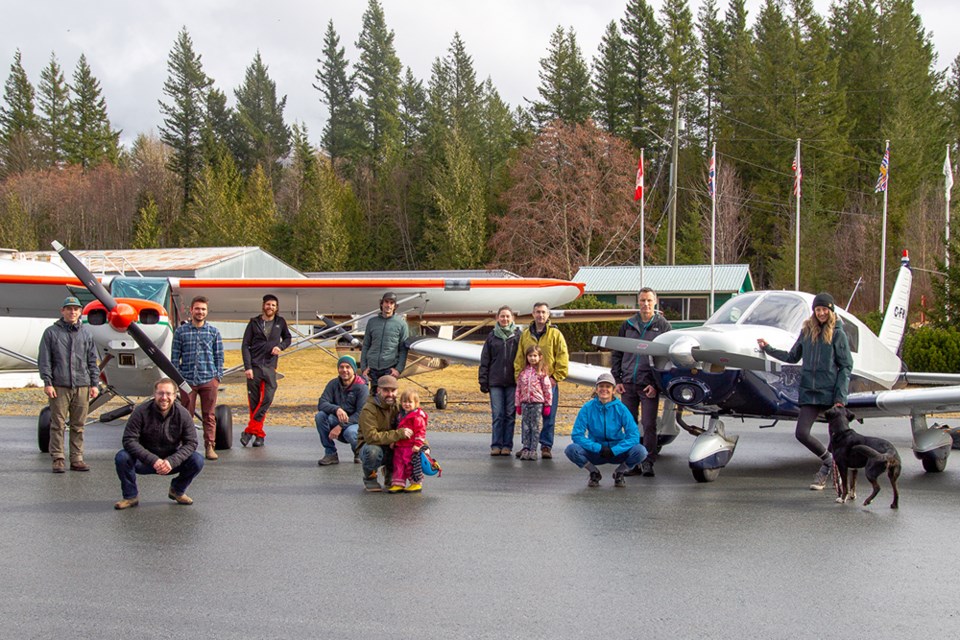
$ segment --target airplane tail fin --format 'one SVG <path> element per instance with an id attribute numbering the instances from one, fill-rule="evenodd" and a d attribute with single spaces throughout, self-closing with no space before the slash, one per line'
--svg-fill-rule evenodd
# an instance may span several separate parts
<path id="1" fill-rule="evenodd" d="M 904 250 L 901 260 L 901 267 L 893 289 L 878 338 L 893 354 L 898 354 L 905 334 L 909 304 L 909 300 L 912 284 L 912 274 L 907 250 Z"/>

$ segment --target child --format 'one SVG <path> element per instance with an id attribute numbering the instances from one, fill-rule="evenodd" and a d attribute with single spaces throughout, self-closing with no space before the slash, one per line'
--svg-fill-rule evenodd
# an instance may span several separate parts
<path id="1" fill-rule="evenodd" d="M 552 390 L 550 377 L 547 373 L 541 348 L 537 345 L 531 345 L 525 352 L 526 366 L 517 378 L 515 398 L 517 414 L 521 416 L 521 438 L 523 448 L 519 456 L 521 460 L 537 460 L 538 456 L 537 446 L 540 436 L 541 416 L 549 416 L 552 402 Z"/>
<path id="2" fill-rule="evenodd" d="M 393 462 L 392 483 L 387 492 L 392 493 L 397 493 L 401 491 L 412 492 L 418 492 L 422 490 L 422 471 L 419 464 L 419 453 L 425 442 L 427 419 L 427 415 L 420 407 L 420 401 L 418 393 L 414 390 L 404 390 L 400 396 L 400 403 L 401 411 L 398 417 L 397 429 L 410 429 L 413 433 L 411 438 L 398 441 L 393 446 Z M 410 480 L 410 485 L 405 488 L 406 480 Z"/>

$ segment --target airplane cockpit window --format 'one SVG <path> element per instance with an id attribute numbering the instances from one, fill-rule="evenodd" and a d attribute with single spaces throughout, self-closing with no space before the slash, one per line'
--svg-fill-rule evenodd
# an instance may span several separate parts
<path id="1" fill-rule="evenodd" d="M 170 294 L 170 286 L 168 280 L 164 278 L 133 278 L 115 277 L 111 284 L 111 292 L 114 298 L 129 298 L 150 300 L 166 307 Z"/>
<path id="2" fill-rule="evenodd" d="M 810 315 L 811 311 L 808 302 L 803 298 L 794 294 L 786 293 L 766 293 L 758 305 L 750 309 L 747 315 L 741 320 L 741 324 L 768 326 L 778 328 L 790 333 L 798 333 L 804 320 Z"/>
<path id="3" fill-rule="evenodd" d="M 744 313 L 758 298 L 762 294 L 756 293 L 748 293 L 733 297 L 729 300 L 704 323 L 705 325 L 728 324 L 736 324 L 740 319 Z"/>

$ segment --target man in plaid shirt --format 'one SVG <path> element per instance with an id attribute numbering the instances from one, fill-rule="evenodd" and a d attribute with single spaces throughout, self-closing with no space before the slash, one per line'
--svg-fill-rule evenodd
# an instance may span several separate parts
<path id="1" fill-rule="evenodd" d="M 198 395 L 200 399 L 204 435 L 205 457 L 209 460 L 217 460 L 218 456 L 215 451 L 216 431 L 215 409 L 217 401 L 219 383 L 223 376 L 223 367 L 224 357 L 222 340 L 219 331 L 207 323 L 208 303 L 207 298 L 198 295 L 191 302 L 191 321 L 178 327 L 174 334 L 171 353 L 171 361 L 184 378 L 194 388 L 189 394 L 181 391 L 181 403 L 193 417 Z"/>

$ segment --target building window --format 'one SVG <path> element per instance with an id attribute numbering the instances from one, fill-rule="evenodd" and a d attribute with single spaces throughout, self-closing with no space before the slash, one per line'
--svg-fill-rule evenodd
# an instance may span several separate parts
<path id="1" fill-rule="evenodd" d="M 695 296 L 685 297 L 671 297 L 663 296 L 658 299 L 658 305 L 667 320 L 674 321 L 705 321 L 708 317 L 708 310 L 709 299 L 706 297 Z"/>

